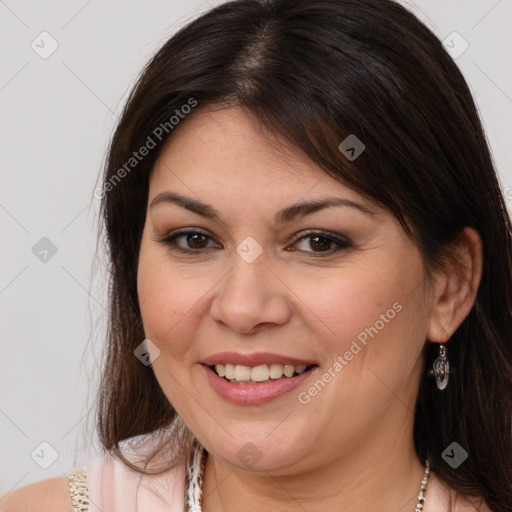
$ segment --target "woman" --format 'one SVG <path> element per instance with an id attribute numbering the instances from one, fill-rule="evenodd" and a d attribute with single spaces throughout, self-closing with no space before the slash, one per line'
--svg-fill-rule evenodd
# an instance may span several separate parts
<path id="1" fill-rule="evenodd" d="M 99 435 L 105 451 L 83 470 L 19 491 L 10 499 L 30 502 L 31 510 L 70 510 L 69 485 L 75 510 L 202 510 L 208 512 L 240 510 L 345 510 L 504 511 L 512 509 L 512 342 L 512 252 L 510 220 L 472 97 L 463 77 L 436 37 L 403 7 L 389 0 L 238 0 L 209 11 L 174 35 L 148 64 L 131 95 L 112 140 L 100 193 L 111 264 L 110 329 L 98 411 Z M 41 489 L 50 496 L 45 507 Z"/>

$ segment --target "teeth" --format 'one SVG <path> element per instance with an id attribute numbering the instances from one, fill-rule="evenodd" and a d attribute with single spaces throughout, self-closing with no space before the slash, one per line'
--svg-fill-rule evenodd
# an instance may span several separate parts
<path id="1" fill-rule="evenodd" d="M 251 369 L 249 366 L 237 365 L 236 365 L 234 370 L 235 376 L 235 380 L 242 381 L 246 381 L 251 379 Z"/>
<path id="2" fill-rule="evenodd" d="M 284 365 L 283 369 L 283 373 L 288 377 L 292 377 L 295 369 L 293 365 Z"/>
<path id="3" fill-rule="evenodd" d="M 267 381 L 271 379 L 278 379 L 284 376 L 288 378 L 296 374 L 301 374 L 309 367 L 306 365 L 290 365 L 272 364 L 269 366 L 264 364 L 253 367 L 243 365 L 223 364 L 215 364 L 215 372 L 221 377 L 225 377 L 227 380 L 241 382 L 249 382 L 254 383 Z"/>
<path id="4" fill-rule="evenodd" d="M 254 381 L 260 382 L 268 380 L 270 376 L 270 372 L 268 366 L 264 364 L 265 365 L 260 365 L 252 368 L 250 371 L 250 379 Z"/>
<path id="5" fill-rule="evenodd" d="M 234 379 L 235 377 L 235 366 L 231 364 L 226 364 L 225 367 L 224 371 L 225 375 L 224 375 L 226 379 Z M 222 366 L 224 365 L 220 365 L 218 366 Z"/>
<path id="6" fill-rule="evenodd" d="M 270 367 L 270 377 L 273 379 L 277 379 L 282 377 L 283 373 L 283 369 L 282 365 L 278 364 L 272 364 Z"/>

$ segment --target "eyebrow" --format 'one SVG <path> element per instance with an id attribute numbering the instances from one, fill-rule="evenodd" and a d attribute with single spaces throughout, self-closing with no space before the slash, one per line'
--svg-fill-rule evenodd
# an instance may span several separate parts
<path id="1" fill-rule="evenodd" d="M 347 199 L 336 197 L 328 197 L 307 202 L 298 203 L 285 208 L 279 211 L 275 216 L 275 224 L 282 224 L 293 220 L 316 212 L 329 207 L 351 207 L 371 216 L 375 216 L 376 213 L 363 204 Z M 169 203 L 177 205 L 205 217 L 221 221 L 221 214 L 212 206 L 195 199 L 187 197 L 171 192 L 162 192 L 155 196 L 151 203 L 150 210 L 162 203 Z"/>

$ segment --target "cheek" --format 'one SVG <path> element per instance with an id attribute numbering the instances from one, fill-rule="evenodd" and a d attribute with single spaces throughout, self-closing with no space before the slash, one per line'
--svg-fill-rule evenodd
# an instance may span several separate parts
<path id="1" fill-rule="evenodd" d="M 357 357 L 347 356 L 367 366 L 374 364 L 379 365 L 393 353 L 421 342 L 426 325 L 418 283 L 422 281 L 423 271 L 420 256 L 409 259 L 408 265 L 399 266 L 392 257 L 378 265 L 368 264 L 351 267 L 349 272 L 342 268 L 333 279 L 333 273 L 324 277 L 316 276 L 313 283 L 307 278 L 301 278 L 294 285 L 294 291 L 305 305 L 304 314 L 309 317 L 316 338 L 322 343 L 324 351 L 333 359 L 351 350 L 357 353 Z M 414 356 L 413 349 L 410 356 Z"/>
<path id="2" fill-rule="evenodd" d="M 219 278 L 219 273 L 191 268 L 190 264 L 180 264 L 172 263 L 166 252 L 154 247 L 143 239 L 139 260 L 137 280 L 139 301 L 145 336 L 157 345 L 163 356 L 161 362 L 172 368 L 175 363 L 180 363 L 177 371 L 199 360 L 198 348 L 194 342 L 204 325 L 208 315 L 208 306 L 212 291 Z"/>
<path id="3" fill-rule="evenodd" d="M 422 266 L 411 261 L 408 271 L 390 267 L 383 270 L 375 267 L 351 268 L 350 272 L 339 272 L 335 279 L 316 279 L 313 287 L 310 280 L 303 280 L 297 294 L 312 309 L 307 313 L 314 330 L 316 339 L 321 345 L 320 350 L 326 362 L 322 379 L 326 382 L 325 391 L 318 392 L 324 387 L 314 385 L 304 390 L 311 401 L 310 405 L 319 422 L 323 420 L 333 426 L 333 431 L 339 432 L 339 422 L 343 422 L 347 429 L 356 428 L 382 414 L 398 396 L 403 403 L 409 403 L 413 397 L 416 360 L 423 344 L 427 324 L 420 287 Z"/>
<path id="4" fill-rule="evenodd" d="M 145 335 L 165 354 L 168 348 L 169 340 L 172 340 L 173 355 L 178 356 L 185 348 L 184 343 L 180 344 L 180 340 L 187 340 L 178 334 L 185 324 L 180 324 L 192 307 L 194 299 L 193 292 L 190 288 L 182 285 L 176 273 L 165 260 L 149 248 L 143 242 L 140 254 L 137 279 L 138 295 Z"/>

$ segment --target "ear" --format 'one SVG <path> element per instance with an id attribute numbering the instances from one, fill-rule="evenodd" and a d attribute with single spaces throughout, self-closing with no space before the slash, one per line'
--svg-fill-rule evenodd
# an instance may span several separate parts
<path id="1" fill-rule="evenodd" d="M 451 256 L 446 267 L 437 273 L 435 281 L 435 297 L 432 314 L 427 331 L 427 337 L 431 342 L 445 343 L 457 329 L 469 313 L 474 304 L 482 273 L 483 251 L 481 237 L 475 230 L 469 227 L 465 227 L 450 245 Z"/>

